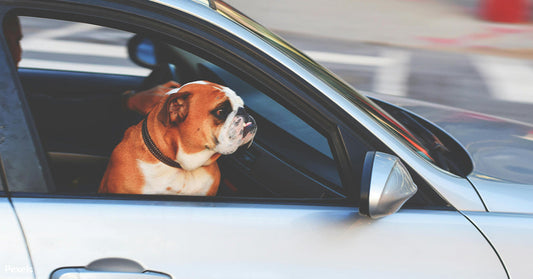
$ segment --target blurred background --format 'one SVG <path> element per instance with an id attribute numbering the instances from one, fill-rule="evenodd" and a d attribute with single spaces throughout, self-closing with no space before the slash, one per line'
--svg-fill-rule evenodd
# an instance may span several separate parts
<path id="1" fill-rule="evenodd" d="M 290 0 L 251 1 L 247 0 L 225 0 L 229 4 L 273 31 L 310 56 L 365 94 L 388 94 L 426 101 L 466 109 L 532 124 L 533 118 L 533 0 Z M 60 69 L 83 69 L 89 71 L 101 71 L 147 75 L 149 70 L 134 65 L 129 60 L 124 45 L 133 34 L 86 24 L 27 18 L 21 18 L 24 34 L 22 67 L 52 67 Z"/>
<path id="2" fill-rule="evenodd" d="M 359 90 L 407 97 L 471 110 L 533 124 L 533 10 L 531 0 L 290 0 L 251 1 L 247 0 L 226 0 L 229 4 L 278 34 L 322 64 Z"/>

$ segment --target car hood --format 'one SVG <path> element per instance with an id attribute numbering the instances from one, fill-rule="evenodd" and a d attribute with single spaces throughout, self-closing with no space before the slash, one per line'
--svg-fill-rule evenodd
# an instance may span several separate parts
<path id="1" fill-rule="evenodd" d="M 479 192 L 489 211 L 516 212 L 522 212 L 533 213 L 533 126 L 528 124 L 435 104 L 414 100 L 378 94 L 368 94 L 369 96 L 383 100 L 408 110 L 434 123 L 453 137 L 467 150 L 473 162 L 473 172 L 467 177 Z"/>

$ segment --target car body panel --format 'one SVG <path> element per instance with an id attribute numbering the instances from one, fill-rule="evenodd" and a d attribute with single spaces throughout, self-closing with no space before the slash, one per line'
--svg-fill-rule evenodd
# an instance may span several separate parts
<path id="1" fill-rule="evenodd" d="M 524 123 L 514 122 L 473 112 L 433 105 L 427 105 L 409 100 L 409 105 L 406 101 L 399 106 L 418 114 L 431 121 L 450 134 L 464 146 L 473 160 L 474 168 L 471 176 L 478 177 L 483 177 L 490 180 L 523 184 L 531 184 L 533 180 L 533 164 L 531 164 L 533 156 L 533 126 Z"/>
<path id="2" fill-rule="evenodd" d="M 359 215 L 356 210 L 348 207 L 271 205 L 216 203 L 84 200 L 17 198 L 14 203 L 26 233 L 36 272 L 36 278 L 47 278 L 53 270 L 63 267 L 84 266 L 97 259 L 111 257 L 126 258 L 140 263 L 145 269 L 169 274 L 174 278 L 333 278 L 392 278 L 508 278 L 495 252 L 473 225 L 456 211 L 405 210 L 383 219 L 373 220 Z"/>
<path id="3" fill-rule="evenodd" d="M 489 211 L 502 212 L 533 213 L 533 163 L 533 126 L 527 124 L 440 105 L 431 104 L 422 101 L 372 94 L 374 96 L 392 103 L 417 114 L 434 123 L 463 145 L 472 158 L 474 169 L 468 177 L 478 191 Z"/>
<path id="4" fill-rule="evenodd" d="M 533 251 L 533 215 L 529 214 L 488 213 L 469 212 L 465 214 L 482 230 L 485 235 L 497 249 L 500 256 L 508 271 L 510 278 L 531 278 L 533 271 L 533 266 L 529 263 L 531 260 L 531 251 Z"/>
<path id="5" fill-rule="evenodd" d="M 526 213 L 533 214 L 533 185 L 509 183 L 480 178 L 475 176 L 469 176 L 469 178 L 478 190 L 487 207 L 488 210 L 492 212 Z"/>
<path id="6" fill-rule="evenodd" d="M 32 264 L 28 254 L 24 236 L 12 206 L 8 198 L 4 197 L 0 197 L 0 248 L 0 278 L 25 279 L 34 278 Z"/>

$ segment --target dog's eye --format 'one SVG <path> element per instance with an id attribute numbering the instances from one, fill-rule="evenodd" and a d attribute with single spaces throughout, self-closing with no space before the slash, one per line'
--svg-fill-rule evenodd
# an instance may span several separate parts
<path id="1" fill-rule="evenodd" d="M 225 120 L 229 113 L 229 110 L 225 108 L 219 108 L 214 111 L 214 116 L 219 119 L 221 120 Z"/>
<path id="2" fill-rule="evenodd" d="M 221 120 L 225 120 L 227 117 L 231 112 L 231 105 L 228 100 L 220 105 L 212 111 L 211 112 L 217 119 Z"/>

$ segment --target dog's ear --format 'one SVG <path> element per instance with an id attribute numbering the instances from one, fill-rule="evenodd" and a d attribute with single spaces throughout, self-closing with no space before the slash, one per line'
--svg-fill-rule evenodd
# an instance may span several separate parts
<path id="1" fill-rule="evenodd" d="M 184 121 L 188 115 L 189 107 L 189 99 L 191 94 L 187 92 L 179 92 L 168 96 L 161 110 L 158 115 L 158 119 L 164 126 L 168 126 L 170 124 L 176 124 Z"/>

